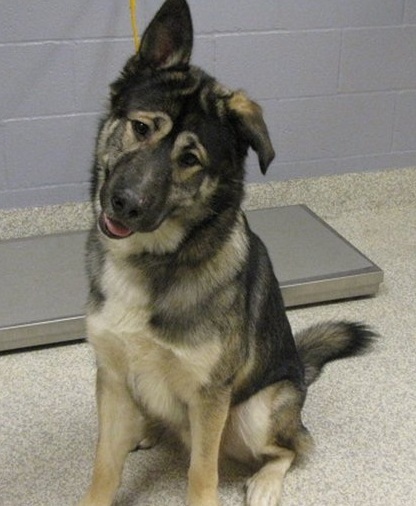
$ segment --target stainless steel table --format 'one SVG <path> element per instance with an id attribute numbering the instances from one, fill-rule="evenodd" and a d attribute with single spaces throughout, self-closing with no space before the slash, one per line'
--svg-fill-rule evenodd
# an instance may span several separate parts
<path id="1" fill-rule="evenodd" d="M 85 337 L 84 322 L 84 310 L 87 288 L 84 266 L 85 231 L 0 242 L 1 287 L 0 292 L 0 351 L 9 350 L 81 339 Z M 247 212 L 248 219 L 253 229 L 266 243 L 277 275 L 281 285 L 285 303 L 287 307 L 376 294 L 383 279 L 383 271 L 350 244 L 305 206 L 296 205 Z"/>

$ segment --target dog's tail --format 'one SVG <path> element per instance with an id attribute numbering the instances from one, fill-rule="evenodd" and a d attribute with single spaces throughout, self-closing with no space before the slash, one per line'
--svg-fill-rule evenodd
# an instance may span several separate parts
<path id="1" fill-rule="evenodd" d="M 299 355 L 305 367 L 305 381 L 308 386 L 317 379 L 326 363 L 335 360 L 347 357 L 361 354 L 371 347 L 376 335 L 369 327 L 361 323 L 356 323 L 344 321 L 337 321 L 319 324 L 311 327 L 295 335 L 295 340 Z"/>

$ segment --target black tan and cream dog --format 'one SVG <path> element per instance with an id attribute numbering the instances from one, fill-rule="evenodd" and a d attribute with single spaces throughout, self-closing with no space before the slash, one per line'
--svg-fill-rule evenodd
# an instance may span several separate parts
<path id="1" fill-rule="evenodd" d="M 312 440 L 300 417 L 308 385 L 316 378 L 327 361 L 359 353 L 370 344 L 373 334 L 362 324 L 339 322 L 318 325 L 293 337 L 265 245 L 249 228 L 240 204 L 243 198 L 244 162 L 249 147 L 256 151 L 263 174 L 275 156 L 260 107 L 240 91 L 231 91 L 190 63 L 193 37 L 189 8 L 185 0 L 166 0 L 143 35 L 140 51 L 128 60 L 119 79 L 111 87 L 110 107 L 98 133 L 91 191 L 96 223 L 89 236 L 87 259 L 90 287 L 87 320 L 88 337 L 96 353 L 99 435 L 92 484 L 80 504 L 102 506 L 111 505 L 121 482 L 123 465 L 131 450 L 153 446 L 166 426 L 177 433 L 190 450 L 187 504 L 191 506 L 218 506 L 218 461 L 220 453 L 258 467 L 247 483 L 247 504 L 251 506 L 273 506 L 279 503 L 284 475 L 292 464 L 312 448 Z"/>

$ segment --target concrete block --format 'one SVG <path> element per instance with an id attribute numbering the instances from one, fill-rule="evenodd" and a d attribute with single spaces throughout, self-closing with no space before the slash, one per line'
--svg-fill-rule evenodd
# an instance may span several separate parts
<path id="1" fill-rule="evenodd" d="M 6 160 L 5 156 L 4 139 L 4 131 L 3 124 L 0 123 L 0 191 L 5 189 L 6 185 Z"/>
<path id="2" fill-rule="evenodd" d="M 274 30 L 278 24 L 278 2 L 275 0 L 264 0 L 256 3 L 251 0 L 228 0 L 225 2 L 222 0 L 214 0 L 211 2 L 206 2 L 211 6 L 209 16 L 210 20 L 207 25 L 212 25 L 214 31 L 219 32 L 234 32 L 249 31 Z M 198 21 L 199 30 L 204 31 L 205 20 L 203 18 Z"/>
<path id="3" fill-rule="evenodd" d="M 416 150 L 416 91 L 409 91 L 398 94 L 395 112 L 395 128 L 393 144 L 393 151 L 407 151 Z"/>
<path id="4" fill-rule="evenodd" d="M 71 45 L 58 43 L 41 43 L 37 44 L 7 45 L 0 47 L 0 67 L 2 71 L 2 83 L 0 89 L 0 115 L 1 119 L 28 117 L 66 113 L 74 111 L 73 53 Z"/>
<path id="5" fill-rule="evenodd" d="M 247 175 L 247 181 L 259 183 L 290 180 L 301 178 L 303 179 L 328 175 L 351 173 L 357 173 L 387 169 L 416 167 L 416 150 L 412 151 L 387 153 L 367 155 L 363 155 L 341 158 L 333 158 L 318 160 L 312 160 L 289 162 L 274 162 L 271 166 L 265 177 L 261 175 L 255 166 L 248 166 Z"/>
<path id="6" fill-rule="evenodd" d="M 215 43 L 214 36 L 196 36 L 194 40 L 194 48 L 192 56 L 192 64 L 196 65 L 202 68 L 210 74 L 215 74 Z"/>
<path id="7" fill-rule="evenodd" d="M 10 189 L 16 189 L 74 183 L 82 183 L 88 181 L 98 119 L 97 115 L 80 115 L 76 116 L 68 116 L 10 121 L 4 125 L 4 134 L 7 165 L 8 184 Z"/>
<path id="8" fill-rule="evenodd" d="M 72 0 L 65 2 L 45 0 L 28 1 L 24 0 L 2 0 L 0 10 L 0 42 L 14 42 L 52 40 L 70 40 L 86 38 L 109 37 L 130 37 L 131 31 L 130 16 L 128 2 L 105 0 Z"/>
<path id="9" fill-rule="evenodd" d="M 394 93 L 374 93 L 292 100 L 283 100 L 279 102 L 278 112 L 279 116 L 278 157 L 278 162 L 335 158 L 368 154 L 388 152 L 391 144 L 393 125 Z"/>
<path id="10" fill-rule="evenodd" d="M 338 70 L 340 43 L 340 31 L 329 31 L 231 35 L 216 37 L 216 75 L 227 85 L 234 88 L 244 88 L 257 99 L 322 95 L 335 93 L 337 88 Z"/>
<path id="11" fill-rule="evenodd" d="M 248 166 L 247 177 L 247 182 L 251 183 L 253 182 L 260 183 L 289 180 L 299 178 L 315 177 L 321 175 L 334 173 L 338 162 L 332 158 L 327 160 L 298 161 L 296 162 L 280 162 L 276 161 L 272 163 L 266 175 L 264 176 L 252 165 Z"/>
<path id="12" fill-rule="evenodd" d="M 379 170 L 386 169 L 407 168 L 416 166 L 416 150 L 411 151 L 383 153 L 370 155 L 365 155 L 357 157 L 352 157 L 342 158 L 337 160 L 336 173 L 339 174 L 351 172 L 377 171 Z"/>
<path id="13" fill-rule="evenodd" d="M 343 38 L 340 67 L 340 91 L 345 92 L 388 90 L 407 88 L 414 88 L 416 80 L 416 26 L 402 27 L 374 28 L 356 30 L 345 30 Z"/>
<path id="14" fill-rule="evenodd" d="M 77 112 L 96 112 L 105 110 L 109 93 L 109 84 L 115 80 L 119 75 L 128 57 L 135 53 L 134 44 L 129 40 L 112 40 L 108 41 L 104 40 L 94 41 L 76 43 L 74 47 L 75 84 L 76 106 Z"/>
<path id="15" fill-rule="evenodd" d="M 290 30 L 299 29 L 375 26 L 396 25 L 401 24 L 404 0 L 364 0 L 287 0 L 275 2 L 277 27 Z"/>
<path id="16" fill-rule="evenodd" d="M 403 19 L 403 23 L 405 24 L 409 24 L 413 25 L 416 24 L 416 2 L 413 0 L 406 0 L 405 5 Z"/>
<path id="17" fill-rule="evenodd" d="M 55 185 L 3 191 L 0 191 L 0 209 L 7 209 L 30 208 L 69 203 L 76 202 L 86 202 L 89 197 L 89 183 L 79 183 L 77 184 L 69 184 Z"/>
<path id="18" fill-rule="evenodd" d="M 188 0 L 188 1 L 192 15 L 194 32 L 196 34 L 205 34 L 217 31 L 216 25 L 221 15 L 215 5 L 215 1 Z M 137 18 L 139 27 L 142 33 L 159 8 L 162 4 L 162 0 L 158 1 L 152 0 L 140 0 L 137 4 Z M 222 2 L 223 6 L 226 4 L 228 5 L 228 1 L 226 2 Z"/>
<path id="19" fill-rule="evenodd" d="M 401 23 L 404 0 L 348 0 L 262 0 L 256 3 L 251 0 L 213 0 L 209 2 L 203 2 L 199 0 L 188 0 L 193 16 L 195 33 L 232 32 L 284 29 L 286 30 L 319 29 L 324 28 L 396 25 Z M 138 10 L 143 27 L 150 19 L 161 4 L 152 0 L 142 0 Z"/>

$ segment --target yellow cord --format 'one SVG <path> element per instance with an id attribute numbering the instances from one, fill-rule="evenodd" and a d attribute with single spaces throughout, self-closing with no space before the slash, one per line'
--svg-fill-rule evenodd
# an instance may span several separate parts
<path id="1" fill-rule="evenodd" d="M 133 34 L 134 43 L 136 52 L 138 52 L 140 44 L 140 39 L 138 33 L 136 19 L 136 0 L 130 0 L 130 8 L 131 22 Z"/>

